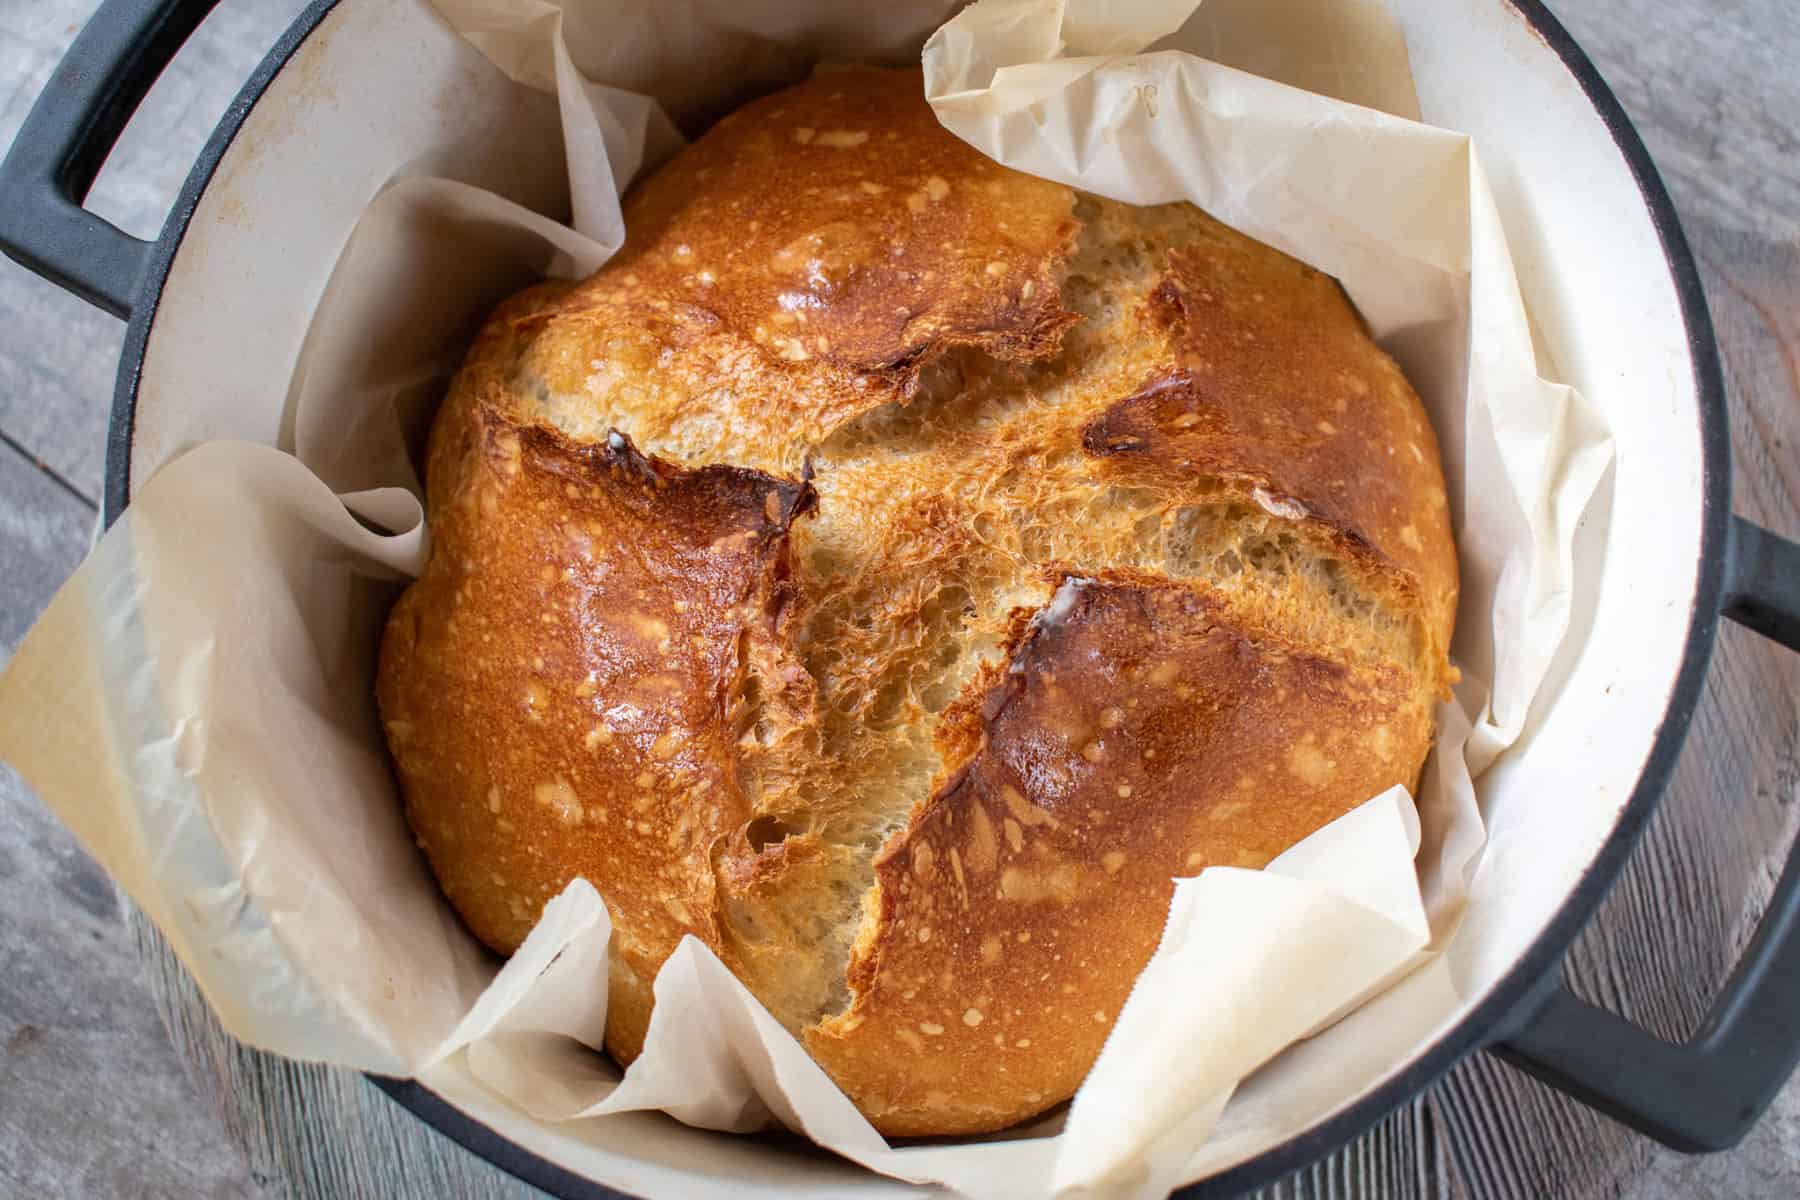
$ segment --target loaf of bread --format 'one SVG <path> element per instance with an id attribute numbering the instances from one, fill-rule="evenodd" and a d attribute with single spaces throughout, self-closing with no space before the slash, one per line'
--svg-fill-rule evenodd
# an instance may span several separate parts
<path id="1" fill-rule="evenodd" d="M 1387 787 L 1416 783 L 1444 688 L 1458 579 L 1436 439 L 1418 399 L 1332 279 L 1181 204 L 1134 208 L 1004 169 L 938 126 L 915 71 L 828 71 L 736 111 L 625 197 L 628 245 L 587 281 L 538 286 L 503 303 L 479 335 L 434 424 L 425 473 L 433 545 L 427 570 L 393 609 L 380 657 L 378 695 L 410 822 L 449 899 L 478 938 L 503 955 L 518 947 L 546 902 L 577 876 L 598 888 L 615 921 L 606 1045 L 624 1063 L 642 1050 L 658 968 L 686 934 L 710 946 L 887 1135 L 948 1135 L 1000 1129 L 1067 1099 L 1081 1083 L 1162 931 L 1175 879 L 1218 864 L 1253 868 Z"/>

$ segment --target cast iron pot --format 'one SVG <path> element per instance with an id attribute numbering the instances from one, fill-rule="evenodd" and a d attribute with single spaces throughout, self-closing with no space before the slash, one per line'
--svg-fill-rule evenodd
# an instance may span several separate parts
<path id="1" fill-rule="evenodd" d="M 1643 321 L 1670 364 L 1673 417 L 1637 452 L 1622 429 L 1616 509 L 1633 502 L 1626 467 L 1646 459 L 1666 476 L 1679 519 L 1656 533 L 1676 557 L 1668 634 L 1644 651 L 1667 654 L 1668 670 L 1653 683 L 1650 715 L 1624 713 L 1641 736 L 1617 810 L 1521 951 L 1462 1015 L 1297 1134 L 1181 1191 L 1182 1196 L 1228 1195 L 1273 1181 L 1333 1150 L 1427 1087 L 1470 1051 L 1489 1050 L 1599 1110 L 1685 1152 L 1734 1145 L 1776 1094 L 1800 1056 L 1800 856 L 1791 856 L 1759 928 L 1698 1034 L 1674 1046 L 1574 997 L 1561 983 L 1560 960 L 1631 854 L 1666 786 L 1699 696 L 1722 614 L 1792 648 L 1800 648 L 1800 548 L 1731 514 L 1726 396 L 1699 278 L 1667 193 L 1636 133 L 1588 59 L 1537 0 L 1466 0 L 1460 6 L 1401 0 L 1423 96 L 1439 63 L 1460 73 L 1447 111 L 1426 116 L 1476 134 L 1502 199 L 1538 206 L 1542 222 L 1513 240 L 1528 301 L 1579 323 L 1580 306 L 1532 269 L 1534 239 L 1556 243 L 1560 202 L 1544 184 L 1532 192 L 1524 141 L 1565 139 L 1557 171 L 1594 170 L 1590 187 L 1625 186 L 1632 210 L 1542 254 L 1576 273 L 1583 244 L 1641 225 L 1641 245 L 1621 237 L 1608 270 L 1643 269 L 1650 315 L 1609 314 L 1609 319 Z M 318 0 L 292 26 L 250 78 L 195 164 L 158 241 L 135 240 L 80 206 L 131 112 L 216 0 L 106 0 L 47 84 L 0 169 L 0 248 L 22 265 L 130 323 L 117 378 L 108 449 L 104 522 L 117 520 L 138 481 L 182 447 L 207 436 L 247 437 L 281 445 L 280 406 L 220 405 L 195 398 L 284 379 L 343 233 L 423 118 L 408 104 L 441 63 L 454 62 L 460 104 L 501 104 L 510 87 L 417 4 L 386 7 L 377 0 Z M 622 1196 L 501 1135 L 413 1081 L 379 1079 L 391 1097 L 448 1136 L 521 1178 L 562 1197 Z M 1488 103 L 1519 86 L 1521 73 L 1541 105 Z M 227 346 L 220 314 L 248 309 Z M 1561 346 L 1581 376 L 1582 338 Z M 1538 128 L 1520 131 L 1512 112 L 1533 109 Z M 389 105 L 371 104 L 370 89 L 386 88 Z"/>

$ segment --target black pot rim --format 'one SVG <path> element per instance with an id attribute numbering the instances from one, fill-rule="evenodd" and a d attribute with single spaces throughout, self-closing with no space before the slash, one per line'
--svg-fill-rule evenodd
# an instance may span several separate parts
<path id="1" fill-rule="evenodd" d="M 1730 511 L 1730 455 L 1728 407 L 1715 336 L 1696 264 L 1667 191 L 1640 137 L 1597 69 L 1541 0 L 1507 0 L 1557 57 L 1582 89 L 1626 159 L 1658 235 L 1676 289 L 1694 369 L 1703 470 L 1700 562 L 1681 665 L 1644 768 L 1612 832 L 1556 914 L 1498 984 L 1454 1026 L 1397 1073 L 1316 1126 L 1238 1165 L 1175 1192 L 1184 1200 L 1238 1195 L 1273 1182 L 1335 1151 L 1439 1079 L 1464 1056 L 1502 1038 L 1514 1013 L 1551 972 L 1604 897 L 1642 834 L 1674 769 L 1707 673 L 1718 627 Z M 130 495 L 130 456 L 143 358 L 173 259 L 202 194 L 246 117 L 281 68 L 340 1 L 316 0 L 290 26 L 249 78 L 200 153 L 155 244 L 134 304 L 121 355 L 109 428 L 102 515 L 108 528 L 123 512 Z M 370 1076 L 390 1097 L 451 1140 L 522 1180 L 566 1200 L 629 1200 L 626 1194 L 572 1173 L 492 1131 L 413 1080 Z"/>

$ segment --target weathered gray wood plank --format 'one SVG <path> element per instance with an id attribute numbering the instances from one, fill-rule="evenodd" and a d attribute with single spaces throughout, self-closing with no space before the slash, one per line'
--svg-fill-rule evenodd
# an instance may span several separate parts
<path id="1" fill-rule="evenodd" d="M 0 259 L 0 325 L 6 342 L 0 356 L 0 429 L 32 456 L 43 460 L 92 501 L 98 498 L 102 481 L 108 394 L 124 334 L 121 323 Z M 0 98 L 0 145 L 8 146 L 73 34 L 95 5 L 91 0 L 60 0 L 42 5 L 14 2 L 0 8 L 0 79 L 6 80 Z"/>
<path id="2" fill-rule="evenodd" d="M 5 349 L 0 354 L 0 431 L 24 451 L 68 480 L 90 504 L 98 501 L 103 476 L 108 404 L 124 329 L 121 323 L 0 259 L 0 330 L 5 330 Z"/>
<path id="3" fill-rule="evenodd" d="M 285 1060 L 248 1048 L 225 1034 L 189 977 L 152 925 L 133 909 L 129 920 L 145 963 L 147 980 L 175 1047 L 214 1096 L 231 1142 L 242 1150 L 256 1178 L 277 1182 L 283 1194 L 306 1200 L 372 1195 L 448 1199 L 454 1197 L 536 1197 L 540 1194 L 423 1126 L 357 1073 L 337 1068 Z"/>
<path id="4" fill-rule="evenodd" d="M 54 1200 L 98 1197 L 245 1198 L 262 1194 L 183 1068 L 145 992 L 130 933 L 123 924 L 112 884 L 10 770 L 0 765 L 0 1195 Z"/>
<path id="5" fill-rule="evenodd" d="M 0 565 L 0 652 L 2 666 L 35 617 L 81 558 L 96 514 L 91 503 L 53 477 L 18 447 L 0 435 Z"/>

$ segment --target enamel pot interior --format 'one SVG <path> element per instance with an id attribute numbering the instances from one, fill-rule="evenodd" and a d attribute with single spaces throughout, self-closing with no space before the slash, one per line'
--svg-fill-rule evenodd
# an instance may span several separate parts
<path id="1" fill-rule="evenodd" d="M 1698 281 L 1667 199 L 1636 137 L 1592 68 L 1542 8 L 1522 0 L 1393 0 L 1404 25 L 1426 120 L 1473 133 L 1504 220 L 1545 372 L 1576 387 L 1607 413 L 1617 440 L 1616 462 L 1578 530 L 1572 633 L 1521 741 L 1481 782 L 1492 837 L 1463 928 L 1447 955 L 1333 1029 L 1285 1054 L 1242 1087 L 1242 1098 L 1284 1113 L 1296 1134 L 1278 1145 L 1233 1136 L 1229 1117 L 1209 1145 L 1208 1195 L 1264 1183 L 1336 1147 L 1498 1034 L 1508 1013 L 1555 962 L 1600 900 L 1653 807 L 1672 764 L 1710 654 L 1727 499 L 1723 397 Z M 304 15 L 251 80 L 202 156 L 165 230 L 133 314 L 116 396 L 106 502 L 110 522 L 140 482 L 181 449 L 216 437 L 289 445 L 291 379 L 313 309 L 360 211 L 400 164 L 480 185 L 554 214 L 567 207 L 555 102 L 515 86 L 444 26 L 425 1 L 322 0 Z M 397 1098 L 468 1147 L 564 1195 L 616 1195 L 592 1180 L 637 1194 L 742 1195 L 748 1187 L 896 1195 L 912 1189 L 782 1140 L 709 1135 L 648 1114 L 562 1127 L 535 1124 L 504 1108 L 465 1074 L 449 1068 L 420 1084 L 389 1083 Z M 1335 1064 L 1331 1094 L 1298 1100 L 1290 1085 L 1325 1046 Z M 1567 812 L 1555 840 L 1516 834 L 1511 816 L 1550 803 Z M 454 149 L 422 163 L 409 148 L 442 141 Z"/>

